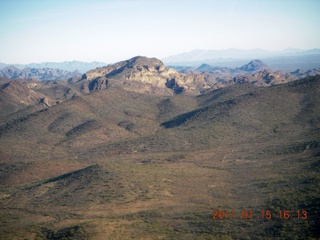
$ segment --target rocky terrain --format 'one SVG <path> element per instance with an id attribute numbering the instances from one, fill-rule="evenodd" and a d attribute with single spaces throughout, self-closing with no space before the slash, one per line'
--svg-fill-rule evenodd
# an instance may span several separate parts
<path id="1" fill-rule="evenodd" d="M 213 67 L 208 64 L 202 64 L 197 68 L 178 66 L 179 67 L 172 66 L 173 68 L 182 73 L 187 74 L 191 74 L 202 75 L 205 81 L 209 84 L 212 89 L 216 89 L 231 85 L 235 83 L 244 82 L 250 82 L 258 86 L 266 86 L 286 83 L 300 78 L 319 75 L 320 73 L 320 68 L 315 68 L 306 70 L 302 70 L 298 69 L 294 71 L 290 72 L 286 72 L 278 70 L 273 69 L 264 63 L 260 60 L 256 59 L 238 68 L 218 67 Z"/>
<path id="2" fill-rule="evenodd" d="M 6 67 L 0 70 L 0 76 L 9 79 L 21 79 L 20 82 L 28 88 L 47 94 L 52 100 L 52 102 L 59 102 L 70 99 L 73 96 L 90 93 L 90 92 L 115 87 L 137 92 L 161 95 L 166 95 L 179 94 L 183 92 L 188 94 L 195 95 L 208 91 L 225 87 L 236 83 L 249 82 L 258 86 L 266 86 L 286 83 L 303 77 L 314 76 L 320 74 L 320 69 L 305 70 L 297 69 L 296 71 L 285 73 L 281 71 L 274 71 L 260 60 L 253 60 L 246 64 L 238 68 L 218 67 L 213 67 L 207 64 L 203 64 L 199 67 L 195 69 L 190 67 L 166 67 L 159 59 L 138 56 L 131 59 L 90 70 L 82 75 L 78 71 L 70 72 L 63 70 L 47 68 L 25 68 L 22 70 L 12 66 Z"/>
<path id="3" fill-rule="evenodd" d="M 247 64 L 246 64 L 239 68 L 239 70 L 249 72 L 254 72 L 258 70 L 270 68 L 260 60 L 258 59 L 256 59 L 251 61 Z"/>
<path id="4" fill-rule="evenodd" d="M 271 239 L 319 239 L 320 185 L 319 177 L 320 79 L 317 69 L 284 73 L 272 71 L 259 61 L 253 61 L 241 69 L 219 68 L 204 65 L 188 74 L 166 67 L 159 59 L 134 56 L 134 58 L 91 70 L 81 76 L 62 80 L 8 79 L 0 76 L 0 239 L 203 239 Z M 219 219 L 214 219 L 215 211 L 220 211 Z M 266 218 L 266 210 L 272 213 L 271 219 Z"/>
<path id="5" fill-rule="evenodd" d="M 204 89 L 209 88 L 209 85 L 204 80 L 203 76 L 193 74 L 189 75 L 180 73 L 170 68 L 165 67 L 159 59 L 142 57 L 138 56 L 128 60 L 104 67 L 99 68 L 89 71 L 82 76 L 82 81 L 91 81 L 103 78 L 109 79 L 109 85 L 126 85 L 125 87 L 134 89 L 134 88 L 133 83 L 136 82 L 144 84 L 144 88 L 137 87 L 135 89 L 141 92 L 158 93 L 162 94 L 178 93 L 185 91 L 192 94 L 199 94 Z"/>
<path id="6" fill-rule="evenodd" d="M 72 73 L 63 70 L 51 69 L 31 69 L 27 68 L 20 70 L 14 67 L 5 67 L 1 72 L 4 77 L 0 78 L 0 84 L 2 84 L 2 108 L 13 109 L 7 112 L 13 112 L 38 103 L 45 103 L 51 106 L 84 94 L 105 89 L 119 88 L 134 92 L 163 96 L 169 96 L 179 94 L 197 95 L 236 84 L 247 83 L 260 87 L 282 84 L 301 78 L 320 74 L 320 69 L 302 70 L 298 69 L 292 72 L 286 73 L 271 70 L 266 64 L 259 60 L 254 60 L 240 67 L 235 69 L 224 67 L 213 67 L 207 64 L 203 64 L 196 69 L 192 68 L 178 68 L 179 71 L 167 67 L 158 59 L 138 56 L 128 60 L 90 70 L 81 76 L 78 72 Z M 25 100 L 26 93 L 31 96 Z"/>

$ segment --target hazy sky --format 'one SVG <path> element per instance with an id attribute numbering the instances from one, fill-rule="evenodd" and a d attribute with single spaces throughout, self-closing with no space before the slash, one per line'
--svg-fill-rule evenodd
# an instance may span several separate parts
<path id="1" fill-rule="evenodd" d="M 49 0 L 0 0 L 0 62 L 9 63 L 25 63 L 51 61 L 101 61 L 109 63 L 127 59 L 137 55 L 160 58 L 197 49 L 225 49 L 232 48 L 247 49 L 260 48 L 268 50 L 280 50 L 291 47 L 305 49 L 320 48 L 320 0 L 194 0 L 156 0 Z"/>

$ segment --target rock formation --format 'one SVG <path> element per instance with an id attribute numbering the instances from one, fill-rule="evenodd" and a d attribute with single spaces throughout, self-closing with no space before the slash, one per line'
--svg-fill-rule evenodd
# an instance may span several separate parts
<path id="1" fill-rule="evenodd" d="M 109 83 L 114 82 L 121 82 L 125 85 L 131 82 L 139 82 L 157 88 L 167 88 L 172 89 L 175 94 L 185 91 L 191 93 L 199 93 L 201 90 L 209 87 L 205 81 L 203 76 L 194 74 L 188 75 L 180 73 L 170 68 L 165 67 L 161 61 L 155 58 L 150 58 L 138 56 L 128 60 L 119 62 L 115 64 L 97 68 L 89 71 L 83 75 L 82 80 L 85 81 L 89 81 L 89 85 L 94 85 L 93 81 L 100 81 L 99 78 L 103 77 L 109 80 Z"/>

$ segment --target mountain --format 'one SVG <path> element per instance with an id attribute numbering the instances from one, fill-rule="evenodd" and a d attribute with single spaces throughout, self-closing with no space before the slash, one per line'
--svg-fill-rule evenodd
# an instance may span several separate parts
<path id="1" fill-rule="evenodd" d="M 35 63 L 27 64 L 26 67 L 33 68 L 51 68 L 64 70 L 72 72 L 77 70 L 78 71 L 82 73 L 83 73 L 91 69 L 97 68 L 98 67 L 105 66 L 108 64 L 101 62 L 100 62 L 95 61 L 91 62 L 71 61 L 66 61 L 62 62 L 51 62 Z"/>
<path id="2" fill-rule="evenodd" d="M 162 59 L 164 63 L 173 66 L 188 66 L 195 67 L 205 63 L 212 66 L 219 67 L 226 67 L 235 68 L 241 66 L 252 59 L 259 59 L 266 63 L 270 67 L 277 70 L 289 71 L 293 71 L 298 68 L 302 69 L 319 68 L 320 64 L 320 49 L 312 49 L 308 50 L 294 49 L 291 48 L 280 51 L 267 51 L 259 49 L 247 50 L 232 49 L 222 50 L 196 50 L 172 56 Z"/>
<path id="3" fill-rule="evenodd" d="M 299 49 L 294 49 L 285 49 L 281 51 L 269 51 L 261 49 L 257 49 L 245 50 L 237 49 L 215 50 L 192 50 L 192 51 L 179 54 L 167 57 L 162 60 L 166 63 L 185 62 L 205 61 L 212 59 L 226 59 L 230 58 L 232 59 L 247 58 L 245 59 L 252 58 L 266 58 L 282 56 L 310 55 L 316 54 L 320 54 L 320 49 L 303 50 Z"/>
<path id="4" fill-rule="evenodd" d="M 0 69 L 4 68 L 6 65 L 5 63 L 1 63 L 0 61 Z"/>
<path id="5" fill-rule="evenodd" d="M 183 93 L 187 94 L 196 95 L 215 89 L 223 88 L 231 85 L 246 82 L 259 86 L 265 86 L 286 83 L 304 77 L 313 76 L 319 74 L 319 69 L 305 70 L 298 70 L 288 73 L 270 70 L 261 60 L 253 60 L 239 68 L 213 67 L 207 64 L 203 64 L 196 69 L 190 67 L 186 68 L 179 68 L 182 73 L 167 67 L 159 59 L 137 56 L 137 57 L 91 70 L 80 76 L 79 72 L 75 71 L 73 73 L 57 69 L 34 69 L 26 68 L 21 70 L 13 66 L 6 67 L 0 71 L 0 75 L 7 77 L 1 79 L 0 83 L 4 84 L 11 80 L 7 78 L 21 79 L 20 84 L 29 89 L 44 95 L 51 99 L 50 105 L 60 103 L 81 95 L 106 89 L 119 88 L 134 92 L 145 93 L 166 96 Z"/>
<path id="6" fill-rule="evenodd" d="M 244 65 L 239 68 L 240 70 L 248 72 L 253 72 L 255 71 L 270 68 L 260 60 L 258 59 L 256 59 L 249 62 L 249 63 Z"/>
<path id="7" fill-rule="evenodd" d="M 298 69 L 292 72 L 289 73 L 296 77 L 299 78 L 307 77 L 311 76 L 320 75 L 320 68 L 315 68 L 311 69 Z"/>
<path id="8" fill-rule="evenodd" d="M 179 62 L 183 62 L 202 61 L 211 59 L 228 58 L 254 58 L 262 56 L 268 56 L 272 54 L 268 51 L 260 49 L 245 50 L 237 49 L 228 49 L 226 50 L 195 50 L 188 52 L 171 56 L 163 59 L 164 62 L 168 63 Z"/>
<path id="9" fill-rule="evenodd" d="M 209 65 L 204 63 L 205 64 L 203 64 L 197 68 L 196 69 L 196 70 L 201 71 L 208 71 L 213 69 L 213 67 Z"/>
<path id="10" fill-rule="evenodd" d="M 205 63 L 199 66 L 198 68 L 186 67 L 181 66 L 177 68 L 179 72 L 190 74 L 196 74 L 201 75 L 210 87 L 206 90 L 223 88 L 231 85 L 246 82 L 250 83 L 256 86 L 265 86 L 281 84 L 296 80 L 300 78 L 319 75 L 320 68 L 306 69 L 298 69 L 294 71 L 290 72 L 275 70 L 271 68 L 259 59 L 255 59 L 244 65 L 238 68 L 218 67 L 213 67 Z"/>
<path id="11" fill-rule="evenodd" d="M 137 57 L 99 68 L 93 69 L 84 74 L 80 77 L 78 72 L 71 73 L 63 70 L 51 69 L 33 69 L 27 68 L 20 70 L 13 66 L 6 67 L 0 71 L 2 75 L 15 79 L 20 79 L 19 84 L 21 84 L 26 88 L 44 95 L 50 100 L 50 105 L 57 104 L 94 91 L 108 90 L 114 88 L 124 89 L 128 91 L 166 96 L 183 93 L 194 95 L 240 83 L 247 82 L 257 86 L 266 86 L 286 83 L 303 77 L 312 76 L 319 74 L 319 69 L 305 70 L 298 70 L 288 73 L 283 73 L 279 71 L 272 71 L 260 60 L 253 60 L 239 68 L 215 67 L 205 64 L 203 64 L 196 69 L 190 67 L 186 68 L 181 68 L 182 73 L 167 67 L 159 59 L 137 56 Z M 2 78 L 0 83 L 4 84 L 10 81 L 8 78 Z M 35 106 L 36 102 L 28 103 Z"/>
<path id="12" fill-rule="evenodd" d="M 141 87 L 155 82 L 161 88 L 168 74 L 183 78 L 174 71 L 163 66 L 160 60 L 141 57 L 131 59 L 87 72 L 80 81 L 56 83 L 31 80 L 2 80 L 0 98 L 16 99 L 15 103 L 28 100 L 36 105 L 21 105 L 15 110 L 3 107 L 0 112 L 0 235 L 2 239 L 153 239 L 161 238 L 174 239 L 236 239 L 240 237 L 246 239 L 305 239 L 320 238 L 319 209 L 320 183 L 319 178 L 320 76 L 305 78 L 278 85 L 260 87 L 245 81 L 214 90 L 210 89 L 196 96 L 184 91 L 174 95 L 171 88 L 165 87 L 172 93 L 167 95 L 147 94 L 129 86 L 139 82 Z M 93 91 L 75 96 L 58 104 L 49 105 L 39 102 L 38 91 L 51 91 L 52 95 L 68 85 L 74 92 L 81 84 L 94 81 Z M 267 79 L 272 72 L 265 69 L 253 74 Z M 29 89 L 35 84 L 40 84 L 39 88 Z"/>
<path id="13" fill-rule="evenodd" d="M 21 75 L 21 70 L 13 66 L 8 66 L 0 70 L 0 76 L 1 76 L 5 78 L 19 78 L 20 73 Z"/>
<path id="14" fill-rule="evenodd" d="M 28 67 L 21 70 L 13 66 L 7 66 L 0 70 L 0 76 L 11 79 L 26 78 L 42 80 L 55 80 L 66 79 L 82 75 L 79 71 L 70 72 L 65 70 L 49 68 L 30 68 Z"/>
<path id="15" fill-rule="evenodd" d="M 147 92 L 157 94 L 165 94 L 180 93 L 184 91 L 190 93 L 199 94 L 204 89 L 209 87 L 206 83 L 201 75 L 192 74 L 190 75 L 182 74 L 170 68 L 165 67 L 161 61 L 155 58 L 150 58 L 138 56 L 131 59 L 103 67 L 98 68 L 89 71 L 84 74 L 79 82 L 86 91 L 90 91 L 100 89 L 108 86 L 112 87 L 120 86 L 124 88 L 146 93 Z"/>
<path id="16" fill-rule="evenodd" d="M 186 74 L 200 74 L 200 71 L 199 71 L 192 67 L 188 66 L 170 66 L 169 64 L 168 68 L 171 68 L 181 73 Z"/>

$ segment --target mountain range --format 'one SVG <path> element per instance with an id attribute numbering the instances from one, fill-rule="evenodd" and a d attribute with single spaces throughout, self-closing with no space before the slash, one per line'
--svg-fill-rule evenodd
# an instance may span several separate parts
<path id="1" fill-rule="evenodd" d="M 178 62 L 191 61 L 189 62 L 196 61 L 201 61 L 213 59 L 225 58 L 229 58 L 233 59 L 242 58 L 248 59 L 249 58 L 261 58 L 285 56 L 294 56 L 309 55 L 320 54 L 320 49 L 315 49 L 305 50 L 299 49 L 290 48 L 280 51 L 269 51 L 261 49 L 244 50 L 240 49 L 215 50 L 203 50 L 199 49 L 171 56 L 163 59 L 164 62 L 169 63 Z"/>
<path id="2" fill-rule="evenodd" d="M 260 59 L 273 69 L 275 70 L 292 71 L 299 68 L 302 69 L 318 68 L 320 65 L 320 50 L 318 49 L 305 50 L 295 49 L 288 49 L 281 51 L 268 51 L 260 49 L 247 50 L 233 49 L 226 50 L 195 50 L 161 59 L 165 62 L 165 64 L 173 66 L 188 66 L 195 67 L 204 63 L 220 67 L 228 67 L 235 68 L 240 66 L 253 59 Z"/>
<path id="3" fill-rule="evenodd" d="M 2 107 L 9 110 L 3 112 L 9 114 L 31 105 L 38 103 L 44 103 L 49 106 L 57 104 L 85 94 L 106 89 L 119 88 L 130 91 L 146 94 L 165 96 L 169 96 L 183 93 L 191 95 L 196 95 L 240 83 L 249 83 L 255 86 L 268 86 L 286 83 L 300 78 L 314 76 L 320 74 L 320 69 L 303 70 L 299 69 L 292 72 L 285 73 L 278 71 L 273 71 L 265 64 L 261 60 L 255 59 L 244 65 L 239 68 L 217 67 L 213 67 L 207 64 L 203 64 L 195 69 L 190 67 L 186 68 L 178 68 L 179 71 L 167 67 L 158 59 L 138 56 L 131 59 L 90 70 L 82 75 L 76 71 L 72 73 L 64 70 L 52 69 L 33 69 L 27 68 L 20 70 L 12 66 L 0 70 L 0 76 L 3 76 L 0 83 L 4 84 L 1 91 L 6 96 L 12 96 L 7 98 L 2 98 Z M 25 92 L 28 92 L 29 97 L 25 100 Z M 8 116 L 4 114 L 4 119 Z"/>
<path id="4" fill-rule="evenodd" d="M 176 66 L 180 64 L 186 65 L 190 64 L 195 65 L 203 63 L 214 64 L 218 66 L 227 66 L 238 67 L 244 64 L 249 59 L 263 59 L 271 66 L 276 68 L 279 70 L 283 68 L 287 69 L 298 68 L 304 68 L 301 58 L 306 60 L 309 65 L 305 65 L 311 68 L 319 66 L 319 61 L 320 49 L 315 49 L 305 50 L 293 48 L 289 48 L 281 51 L 269 51 L 261 49 L 242 50 L 242 49 L 211 50 L 201 50 L 199 49 L 167 57 L 162 59 L 165 64 Z M 14 66 L 21 70 L 24 68 L 49 68 L 65 70 L 70 72 L 77 71 L 84 73 L 92 69 L 108 65 L 107 63 L 94 61 L 93 62 L 71 61 L 65 61 L 63 62 L 48 62 L 24 64 L 12 64 L 0 63 L 0 69 L 9 66 Z M 317 66 L 310 65 L 310 63 L 314 63 L 316 61 Z"/>
<path id="5" fill-rule="evenodd" d="M 235 68 L 223 67 L 214 67 L 210 65 L 205 63 L 196 68 L 191 67 L 175 66 L 170 66 L 183 74 L 193 74 L 202 76 L 207 84 L 210 84 L 210 88 L 213 89 L 221 88 L 226 86 L 232 84 L 239 82 L 250 82 L 257 86 L 264 86 L 280 84 L 306 77 L 318 75 L 320 74 L 320 68 L 306 69 L 297 69 L 291 72 L 279 71 L 274 70 L 259 59 L 255 59 L 240 67 Z"/>
<path id="6" fill-rule="evenodd" d="M 154 58 L 137 57 L 124 61 L 87 71 L 83 76 L 79 71 L 69 72 L 65 70 L 46 68 L 25 68 L 21 70 L 13 66 L 8 66 L 0 70 L 0 76 L 11 79 L 16 79 L 51 80 L 67 80 L 75 85 L 80 85 L 81 91 L 88 92 L 107 87 L 107 82 L 110 86 L 115 85 L 119 85 L 119 79 L 123 80 L 122 84 L 133 89 L 132 83 L 139 84 L 144 84 L 144 88 L 135 88 L 140 91 L 160 92 L 169 88 L 173 89 L 176 93 L 182 91 L 194 92 L 196 94 L 217 84 L 215 87 L 222 87 L 225 83 L 229 83 L 240 79 L 253 82 L 254 81 L 261 85 L 266 83 L 277 84 L 277 82 L 269 80 L 257 80 L 265 77 L 282 79 L 281 83 L 287 82 L 298 78 L 317 75 L 320 69 L 305 70 L 297 69 L 291 72 L 275 71 L 260 60 L 256 59 L 238 68 L 218 67 L 213 67 L 208 64 L 203 64 L 197 68 L 171 66 L 171 68 L 165 67 L 161 61 Z"/>
<path id="7" fill-rule="evenodd" d="M 76 70 L 72 72 L 65 70 L 49 68 L 32 68 L 28 67 L 24 68 L 21 70 L 18 68 L 14 66 L 7 66 L 0 70 L 0 76 L 7 78 L 14 79 L 26 79 L 49 80 L 55 80 L 68 79 L 74 77 L 81 76 L 82 74 L 78 71 Z"/>
<path id="8" fill-rule="evenodd" d="M 94 68 L 107 65 L 106 63 L 95 61 L 91 62 L 71 61 L 66 61 L 62 62 L 44 62 L 40 63 L 20 64 L 10 64 L 0 63 L 0 69 L 1 69 L 7 66 L 13 66 L 20 69 L 21 70 L 25 68 L 48 68 L 59 69 L 71 72 L 78 71 L 82 73 Z"/>
<path id="9" fill-rule="evenodd" d="M 82 75 L 63 80 L 11 79 L 0 77 L 0 239 L 205 239 L 249 239 L 320 239 L 320 183 L 319 179 L 320 153 L 320 82 L 319 69 L 297 70 L 285 73 L 272 70 L 263 61 L 255 59 L 235 68 L 200 65 L 196 68 L 174 69 L 167 67 L 158 59 L 139 56 L 126 60 L 89 70 Z"/>

